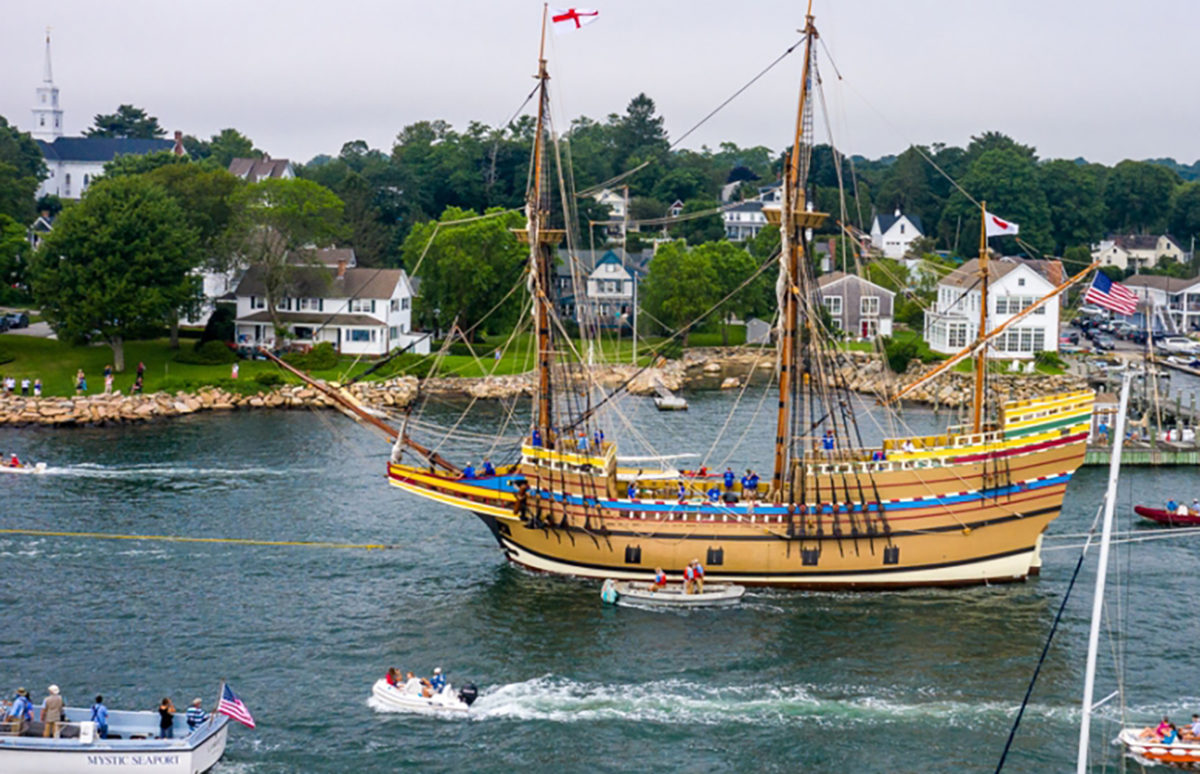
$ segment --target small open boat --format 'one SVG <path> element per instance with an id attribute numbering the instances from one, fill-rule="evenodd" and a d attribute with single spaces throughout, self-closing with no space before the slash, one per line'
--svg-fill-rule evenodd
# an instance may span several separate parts
<path id="1" fill-rule="evenodd" d="M 28 463 L 17 466 L 13 466 L 6 464 L 0 464 L 0 473 L 17 474 L 45 474 L 48 465 L 44 462 Z"/>
<path id="2" fill-rule="evenodd" d="M 1136 514 L 1161 525 L 1170 526 L 1200 526 L 1200 516 L 1188 514 L 1179 514 L 1165 510 L 1152 508 L 1144 506 L 1135 506 L 1134 510 Z"/>
<path id="3" fill-rule="evenodd" d="M 602 586 L 601 597 L 605 602 L 622 606 L 690 608 L 696 607 L 725 606 L 737 604 L 745 593 L 745 587 L 733 584 L 706 584 L 702 592 L 687 594 L 682 584 L 668 584 L 662 587 L 657 587 L 650 583 L 631 581 L 616 581 L 608 578 Z"/>
<path id="4" fill-rule="evenodd" d="M 109 711 L 108 716 L 108 738 L 99 738 L 89 708 L 69 707 L 64 710 L 67 722 L 60 726 L 58 737 L 43 738 L 43 724 L 39 721 L 26 723 L 22 733 L 16 736 L 12 723 L 5 723 L 0 738 L 0 770 L 8 774 L 74 774 L 78 772 L 157 772 L 163 774 L 195 774 L 210 770 L 223 755 L 227 740 L 229 717 L 215 714 L 193 731 L 188 730 L 183 712 L 175 714 L 174 739 L 159 739 L 159 712 Z"/>
<path id="5" fill-rule="evenodd" d="M 1118 739 L 1128 754 L 1143 762 L 1147 762 L 1174 766 L 1178 768 L 1200 768 L 1200 742 L 1192 741 L 1177 741 L 1169 745 L 1164 745 L 1152 739 L 1142 738 L 1142 728 L 1124 728 L 1119 735 Z"/>
<path id="6" fill-rule="evenodd" d="M 401 687 L 389 685 L 386 678 L 381 678 L 373 685 L 372 696 L 375 708 L 387 711 L 403 711 L 429 714 L 448 713 L 465 714 L 478 695 L 476 687 L 469 683 L 456 693 L 449 683 L 439 692 L 430 697 L 407 692 Z"/>

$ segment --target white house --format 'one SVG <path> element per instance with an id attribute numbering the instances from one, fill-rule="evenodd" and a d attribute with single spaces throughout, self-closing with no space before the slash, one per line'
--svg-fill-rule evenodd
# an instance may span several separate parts
<path id="1" fill-rule="evenodd" d="M 612 219 L 621 219 L 625 217 L 625 209 L 626 201 L 623 194 L 609 189 L 604 189 L 599 192 L 592 195 L 593 199 L 600 204 L 608 206 L 609 210 L 609 217 Z"/>
<path id="2" fill-rule="evenodd" d="M 1153 268 L 1163 261 L 1170 260 L 1181 262 L 1187 260 L 1188 255 L 1170 235 L 1153 235 L 1129 234 L 1113 236 L 1092 247 L 1092 261 L 1100 260 L 1102 266 L 1115 266 L 1123 270 Z"/>
<path id="3" fill-rule="evenodd" d="M 1200 277 L 1186 279 L 1155 275 L 1134 275 L 1121 282 L 1150 308 L 1155 316 L 1165 315 L 1176 331 L 1187 333 L 1200 330 Z"/>
<path id="4" fill-rule="evenodd" d="M 294 167 L 288 159 L 272 159 L 268 154 L 264 153 L 261 158 L 235 158 L 231 160 L 228 171 L 235 176 L 245 180 L 250 183 L 255 183 L 267 178 L 284 179 L 295 178 Z"/>
<path id="5" fill-rule="evenodd" d="M 607 251 L 588 275 L 586 282 L 587 292 L 587 303 L 594 320 L 602 327 L 618 327 L 630 324 L 633 307 L 636 297 L 636 279 L 634 273 L 625 267 L 615 253 Z M 580 304 L 576 304 L 577 312 Z"/>
<path id="6" fill-rule="evenodd" d="M 925 314 L 925 340 L 934 351 L 955 354 L 977 338 L 980 312 L 979 264 L 977 259 L 972 259 L 953 271 L 939 282 L 934 307 Z M 1055 285 L 1045 277 L 1062 268 L 1046 265 L 1054 262 L 1000 258 L 988 261 L 989 280 L 987 330 L 992 331 L 1054 289 Z M 1059 304 L 1048 302 L 993 340 L 988 350 L 988 357 L 999 359 L 1032 358 L 1038 351 L 1057 351 L 1059 322 Z"/>
<path id="7" fill-rule="evenodd" d="M 726 236 L 730 241 L 742 241 L 754 238 L 767 224 L 767 220 L 763 210 L 763 200 L 748 200 L 723 211 L 722 215 Z"/>
<path id="8" fill-rule="evenodd" d="M 818 277 L 820 297 L 835 326 L 844 331 L 851 337 L 870 340 L 880 336 L 891 336 L 893 329 L 893 318 L 894 292 L 856 275 L 836 271 Z"/>
<path id="9" fill-rule="evenodd" d="M 877 215 L 873 218 L 870 234 L 872 247 L 882 252 L 885 257 L 895 259 L 903 259 L 912 242 L 924 235 L 920 219 L 917 215 L 904 214 L 897 208 L 893 215 Z"/>
<path id="10" fill-rule="evenodd" d="M 429 354 L 430 334 L 412 331 L 412 285 L 403 269 L 348 268 L 343 260 L 333 269 L 323 266 L 299 266 L 294 269 L 294 278 L 287 296 L 277 301 L 277 315 L 293 343 L 303 346 L 329 341 L 340 353 L 382 356 L 398 348 L 411 347 L 408 351 L 420 354 Z M 236 338 L 239 346 L 276 346 L 274 326 L 266 305 L 266 294 L 261 267 L 250 267 L 242 277 L 236 289 Z"/>
<path id="11" fill-rule="evenodd" d="M 79 199 L 94 179 L 102 173 L 105 164 L 120 155 L 141 155 L 167 150 L 183 156 L 182 132 L 176 131 L 174 140 L 158 139 L 64 137 L 64 112 L 59 101 L 59 91 L 53 81 L 50 52 L 50 39 L 47 33 L 46 41 L 43 82 L 35 91 L 32 135 L 42 152 L 48 175 L 39 185 L 37 196 L 53 195 L 66 199 Z"/>

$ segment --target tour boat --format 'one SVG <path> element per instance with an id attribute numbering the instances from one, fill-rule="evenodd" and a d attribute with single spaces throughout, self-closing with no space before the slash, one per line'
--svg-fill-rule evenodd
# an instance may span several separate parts
<path id="1" fill-rule="evenodd" d="M 1118 740 L 1123 746 L 1128 754 L 1147 763 L 1161 764 L 1181 768 L 1200 769 L 1200 741 L 1177 741 L 1168 745 L 1164 745 L 1152 738 L 1142 738 L 1142 728 L 1124 728 L 1118 736 Z"/>
<path id="2" fill-rule="evenodd" d="M 466 714 L 477 696 L 477 688 L 472 684 L 468 684 L 456 693 L 449 683 L 440 691 L 430 697 L 406 692 L 403 687 L 390 685 L 385 678 L 380 678 L 372 687 L 372 696 L 375 708 L 387 711 L 398 711 L 431 714 L 445 713 Z"/>
<path id="3" fill-rule="evenodd" d="M 854 364 L 815 311 L 825 307 L 806 241 L 828 216 L 809 207 L 807 182 L 815 72 L 816 30 L 811 13 L 806 17 L 797 120 L 781 186 L 782 202 L 763 206 L 768 221 L 779 226 L 777 361 L 773 469 L 764 486 L 747 492 L 736 486 L 716 502 L 706 496 L 708 487 L 669 467 L 634 467 L 617 452 L 615 405 L 634 377 L 613 390 L 598 383 L 556 312 L 555 247 L 566 237 L 568 252 L 581 242 L 571 231 L 574 215 L 552 228 L 548 179 L 564 178 L 547 160 L 548 72 L 543 48 L 538 61 L 537 112 L 525 227 L 515 234 L 529 249 L 527 273 L 513 280 L 530 291 L 530 314 L 519 324 L 532 330 L 536 354 L 532 417 L 521 442 L 511 445 L 500 425 L 495 440 L 463 437 L 480 450 L 513 449 L 494 477 L 466 477 L 439 442 L 421 442 L 430 427 L 411 411 L 399 431 L 356 409 L 333 388 L 324 389 L 349 412 L 382 428 L 395 440 L 386 479 L 405 492 L 478 515 L 491 531 L 509 561 L 536 571 L 613 580 L 651 580 L 655 567 L 679 567 L 700 556 L 710 582 L 790 587 L 870 589 L 1019 581 L 1039 571 L 1042 535 L 1061 510 L 1068 483 L 1084 459 L 1095 394 L 1086 389 L 1001 402 L 985 388 L 988 344 L 1094 269 L 1093 265 L 992 330 L 987 329 L 988 284 L 998 273 L 990 264 L 981 207 L 979 276 L 966 278 L 982 290 L 981 320 L 975 340 L 922 379 L 877 397 L 901 428 L 894 406 L 910 391 L 973 355 L 975 380 L 971 421 L 926 435 L 897 435 L 873 444 L 865 443 L 845 374 Z M 670 449 L 652 449 L 651 460 L 671 459 Z M 429 518 L 453 518 L 443 511 L 430 511 Z M 676 440 L 686 447 L 688 436 L 682 428 Z M 584 337 L 599 326 L 580 324 Z"/>
<path id="4" fill-rule="evenodd" d="M 1189 513 L 1185 514 L 1180 514 L 1161 509 L 1157 509 L 1144 506 L 1135 506 L 1134 510 L 1136 514 L 1156 523 L 1167 526 L 1200 526 L 1200 516 Z"/>
<path id="5" fill-rule="evenodd" d="M 32 722 L 21 736 L 0 733 L 0 772 L 7 774 L 71 774 L 100 771 L 127 774 L 135 772 L 153 772 L 157 774 L 198 774 L 208 771 L 220 760 L 226 747 L 229 717 L 215 714 L 193 731 L 188 730 L 183 713 L 175 714 L 174 739 L 159 739 L 159 714 L 155 711 L 109 711 L 108 716 L 108 738 L 99 738 L 89 708 L 66 707 L 65 711 L 66 723 L 62 725 L 59 738 L 43 738 L 43 723 L 36 721 Z"/>
<path id="6" fill-rule="evenodd" d="M 0 473 L 34 475 L 47 473 L 47 463 L 43 462 L 37 463 L 28 463 L 16 466 L 5 464 L 0 464 Z"/>
<path id="7" fill-rule="evenodd" d="M 661 587 L 647 582 L 615 581 L 607 578 L 602 586 L 601 597 L 606 603 L 632 607 L 652 607 L 691 608 L 736 605 L 746 592 L 744 587 L 732 584 L 718 584 L 706 583 L 702 591 L 687 594 L 683 584 L 667 584 Z"/>

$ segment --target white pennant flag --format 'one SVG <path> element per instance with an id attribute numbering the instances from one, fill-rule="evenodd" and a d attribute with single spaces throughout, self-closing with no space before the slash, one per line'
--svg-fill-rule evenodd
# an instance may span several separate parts
<path id="1" fill-rule="evenodd" d="M 593 9 L 571 8 L 567 9 L 551 9 L 551 19 L 555 33 L 560 34 L 579 29 L 583 26 L 591 23 L 598 18 L 598 11 Z"/>
<path id="2" fill-rule="evenodd" d="M 1004 220 L 990 213 L 985 211 L 986 231 L 986 236 L 989 237 L 1007 235 L 1016 236 L 1019 232 L 1019 224 Z"/>

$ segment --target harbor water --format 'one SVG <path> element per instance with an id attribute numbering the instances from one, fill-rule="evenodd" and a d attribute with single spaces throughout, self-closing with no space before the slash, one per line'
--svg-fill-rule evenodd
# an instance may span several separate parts
<path id="1" fill-rule="evenodd" d="M 384 550 L 122 540 L 0 533 L 1 691 L 27 686 L 39 703 L 49 683 L 59 684 L 70 705 L 86 705 L 100 692 L 111 708 L 153 709 L 164 695 L 181 708 L 197 695 L 213 706 L 221 680 L 228 680 L 258 720 L 256 731 L 235 727 L 220 772 L 431 772 L 820 771 L 956 772 L 993 770 L 1076 562 L 1077 549 L 1046 550 L 1042 575 L 1025 583 L 980 588 L 873 593 L 750 591 L 740 608 L 668 613 L 601 606 L 596 582 L 535 575 L 508 565 L 484 525 L 470 515 L 416 499 L 385 484 L 387 443 L 333 412 L 294 411 L 199 415 L 164 423 L 106 428 L 4 430 L 2 450 L 50 463 L 45 476 L 0 476 L 4 529 L 392 545 Z M 1103 697 L 1123 681 L 1125 692 L 1102 707 L 1093 728 L 1094 771 L 1121 771 L 1114 739 L 1122 716 L 1141 723 L 1164 711 L 1180 722 L 1200 707 L 1200 691 L 1190 679 L 1200 627 L 1193 600 L 1200 538 L 1116 545 L 1105 633 L 1096 696 Z M 627 399 L 605 429 L 630 454 L 680 451 L 699 454 L 681 465 L 768 469 L 772 399 L 734 392 L 690 394 L 691 411 L 658 415 L 646 399 Z M 1013 772 L 1067 771 L 1073 768 L 1095 552 L 1090 553 L 1005 768 Z M 370 687 L 389 665 L 427 675 L 441 665 L 452 683 L 475 682 L 482 693 L 468 719 L 379 713 L 367 704 Z M 1200 496 L 1192 469 L 1144 468 L 1123 472 L 1116 527 L 1153 535 L 1135 522 L 1131 505 Z M 1090 467 L 1075 477 L 1046 548 L 1077 544 L 1100 505 L 1107 471 Z M 508 406 L 482 403 L 458 429 L 489 434 L 505 423 Z M 917 431 L 943 426 L 953 418 L 910 409 L 903 419 Z M 479 464 L 487 440 L 444 445 L 443 452 Z M 890 430 L 866 405 L 859 407 L 864 437 L 873 439 Z M 453 425 L 462 405 L 427 407 L 421 420 Z M 725 449 L 708 452 L 724 425 Z M 509 446 L 501 441 L 491 451 L 498 463 Z M 519 407 L 508 434 L 523 421 Z"/>

